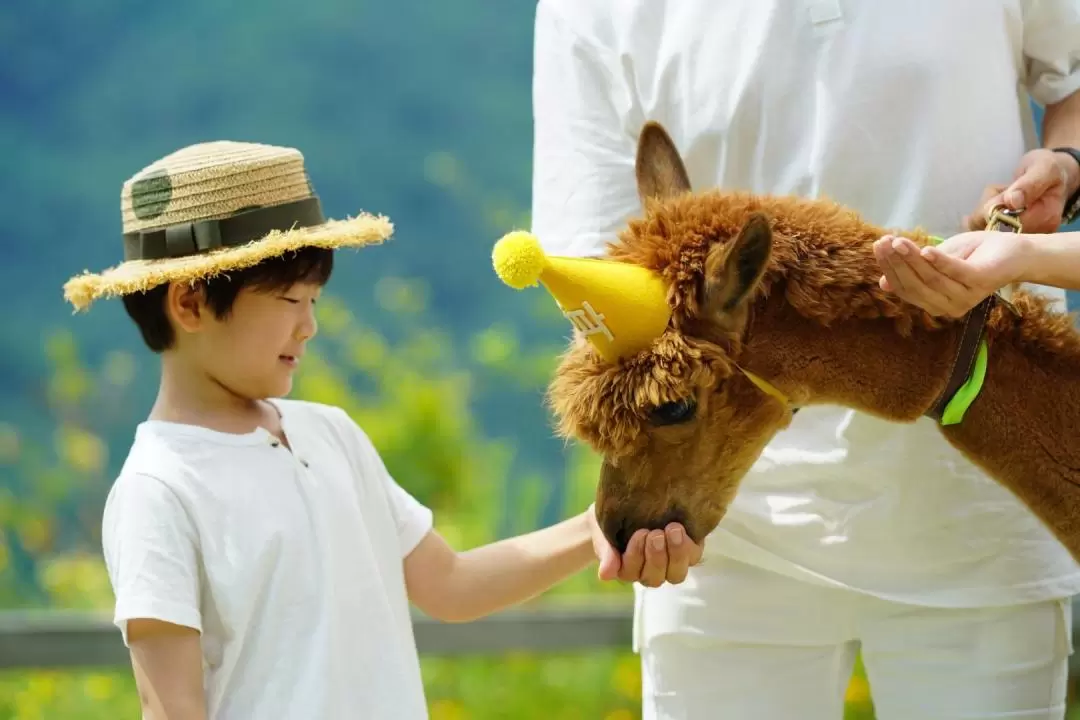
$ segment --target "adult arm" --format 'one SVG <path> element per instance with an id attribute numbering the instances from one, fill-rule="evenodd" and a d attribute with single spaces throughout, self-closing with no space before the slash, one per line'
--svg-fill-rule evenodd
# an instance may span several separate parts
<path id="1" fill-rule="evenodd" d="M 990 207 L 1002 203 L 1015 210 L 1025 209 L 1021 217 L 1026 232 L 1049 233 L 1058 229 L 1066 202 L 1080 185 L 1080 167 L 1068 155 L 1050 152 L 1055 147 L 1080 147 L 1080 5 L 1074 0 L 1036 0 L 1026 9 L 1023 33 L 1023 50 L 1024 72 L 1021 79 L 1033 99 L 1044 107 L 1043 146 L 1026 154 L 1020 159 L 1011 184 L 988 185 L 975 213 L 967 219 L 968 230 L 980 230 L 986 227 L 986 212 Z"/>
<path id="2" fill-rule="evenodd" d="M 1037 0 L 1030 8 L 1024 31 L 1024 54 L 1028 69 L 1026 84 L 1032 97 L 1045 108 L 1043 126 L 1044 148 L 1065 147 L 1080 148 L 1080 5 L 1074 0 Z M 1071 159 L 1065 166 L 1069 175 L 1070 189 L 1075 190 L 1080 184 L 1080 170 Z"/>
<path id="3" fill-rule="evenodd" d="M 539 0 L 535 18 L 532 98 L 534 115 L 532 199 L 532 229 L 549 254 L 590 257 L 601 257 L 627 221 L 640 211 L 634 171 L 637 134 L 644 122 L 614 53 L 597 39 L 592 31 L 575 22 L 574 1 Z"/>
<path id="4" fill-rule="evenodd" d="M 1048 148 L 1065 147 L 1080 149 L 1080 89 L 1059 102 L 1049 105 L 1045 108 L 1043 129 L 1044 137 L 1044 146 Z M 1071 197 L 1080 187 L 1080 162 L 1070 155 L 1056 152 L 1055 159 L 1061 164 L 1065 177 L 1067 197 Z M 1076 30 L 1080 34 L 1080 26 Z M 1080 38 L 1076 41 L 1080 46 Z"/>

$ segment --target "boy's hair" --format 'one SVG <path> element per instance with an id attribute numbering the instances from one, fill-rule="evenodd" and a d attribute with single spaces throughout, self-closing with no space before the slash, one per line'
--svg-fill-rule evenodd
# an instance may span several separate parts
<path id="1" fill-rule="evenodd" d="M 198 283 L 201 287 L 208 307 L 218 319 L 228 316 L 240 291 L 246 287 L 266 292 L 281 291 L 301 282 L 325 285 L 332 274 L 334 250 L 311 247 L 305 248 L 267 259 L 252 267 L 222 274 Z M 167 283 L 143 292 L 131 293 L 123 297 L 123 304 L 128 314 L 138 327 L 144 341 L 151 351 L 160 353 L 170 348 L 175 340 L 175 332 L 168 319 L 165 309 L 165 299 L 168 287 Z"/>

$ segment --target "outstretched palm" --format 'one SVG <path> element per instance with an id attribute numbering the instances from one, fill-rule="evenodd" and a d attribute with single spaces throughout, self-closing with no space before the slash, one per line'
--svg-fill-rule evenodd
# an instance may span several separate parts
<path id="1" fill-rule="evenodd" d="M 959 317 L 998 289 L 1017 281 L 1022 272 L 1023 240 L 1014 234 L 995 231 L 979 231 L 959 234 L 950 238 L 938 246 L 920 249 L 907 238 L 886 237 L 875 244 L 875 253 L 884 273 L 881 282 L 882 288 L 936 315 Z"/>

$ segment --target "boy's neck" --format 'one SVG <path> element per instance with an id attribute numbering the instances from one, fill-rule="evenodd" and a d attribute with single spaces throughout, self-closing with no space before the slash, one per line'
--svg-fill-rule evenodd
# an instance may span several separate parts
<path id="1" fill-rule="evenodd" d="M 161 379 L 157 396 L 149 414 L 149 420 L 195 425 L 226 433 L 248 433 L 260 426 L 275 434 L 280 434 L 280 418 L 275 407 L 265 400 L 253 399 L 236 394 L 200 368 L 189 363 L 179 356 L 167 352 L 162 356 Z"/>

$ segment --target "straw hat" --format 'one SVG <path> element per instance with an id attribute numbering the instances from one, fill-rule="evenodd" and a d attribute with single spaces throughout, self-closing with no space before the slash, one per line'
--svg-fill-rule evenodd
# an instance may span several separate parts
<path id="1" fill-rule="evenodd" d="M 64 283 L 65 297 L 79 312 L 99 298 L 144 291 L 166 282 L 199 280 L 229 271 L 250 267 L 266 259 L 308 246 L 331 249 L 380 243 L 390 237 L 394 228 L 386 217 L 364 214 L 342 220 L 325 220 L 304 166 L 303 155 L 296 149 L 259 144 L 215 140 L 183 148 L 146 167 L 124 183 L 121 194 L 124 262 L 100 273 L 83 272 Z"/>

